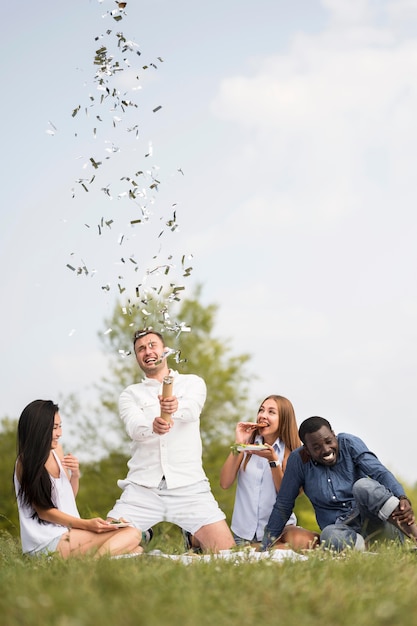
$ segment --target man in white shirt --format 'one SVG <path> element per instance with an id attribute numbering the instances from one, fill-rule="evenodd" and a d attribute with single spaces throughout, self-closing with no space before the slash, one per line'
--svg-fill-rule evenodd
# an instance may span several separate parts
<path id="1" fill-rule="evenodd" d="M 119 400 L 120 416 L 132 441 L 131 448 L 132 454 L 128 464 L 128 473 L 126 479 L 117 482 L 124 491 L 107 517 L 114 519 L 123 518 L 130 521 L 139 529 L 146 529 L 162 521 L 173 523 L 195 536 L 203 550 L 214 552 L 233 547 L 234 540 L 225 520 L 225 516 L 213 496 L 209 483 L 202 466 L 202 445 L 200 433 L 200 414 L 206 398 L 206 385 L 202 378 L 195 375 L 185 375 L 168 369 L 165 343 L 162 335 L 151 328 L 134 333 L 134 349 L 138 365 L 145 375 L 143 381 L 129 386 L 122 393 Z M 173 378 L 173 395 L 169 397 L 162 396 L 162 382 L 167 375 Z"/>

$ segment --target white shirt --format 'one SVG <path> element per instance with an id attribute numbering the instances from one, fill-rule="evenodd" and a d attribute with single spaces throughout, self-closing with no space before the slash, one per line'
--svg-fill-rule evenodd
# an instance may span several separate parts
<path id="1" fill-rule="evenodd" d="M 262 541 L 264 531 L 276 500 L 277 494 L 268 460 L 256 455 L 252 455 L 244 470 L 246 454 L 245 454 L 238 471 L 236 492 L 231 527 L 235 535 L 249 541 L 255 540 Z M 278 438 L 273 445 L 281 464 L 284 458 L 285 444 Z M 296 518 L 293 513 L 286 524 L 296 524 Z M 261 443 L 262 439 L 257 437 L 256 442 Z"/>
<path id="2" fill-rule="evenodd" d="M 157 396 L 162 393 L 162 385 L 159 381 L 145 377 L 141 383 L 131 385 L 124 390 L 120 396 L 119 403 L 120 418 L 124 423 L 127 433 L 132 440 L 131 447 L 131 458 L 128 463 L 129 471 L 125 481 L 118 481 L 118 485 L 122 488 L 129 482 L 156 489 L 164 475 L 167 489 L 171 489 L 193 484 L 207 478 L 202 467 L 202 445 L 200 433 L 200 414 L 206 398 L 206 386 L 204 380 L 196 375 L 182 374 L 171 370 L 169 374 L 174 377 L 172 394 L 178 398 L 178 408 L 173 417 L 174 424 L 168 433 L 161 436 L 152 432 L 153 420 L 160 415 L 160 404 Z"/>
<path id="3" fill-rule="evenodd" d="M 37 518 L 31 519 L 35 509 L 28 506 L 21 501 L 20 497 L 17 497 L 22 548 L 23 553 L 34 553 L 42 550 L 54 539 L 68 531 L 67 527 L 49 522 L 40 523 Z M 52 451 L 59 467 L 60 473 L 58 478 L 50 477 L 52 485 L 51 498 L 57 509 L 74 517 L 80 517 L 76 504 L 75 497 L 68 477 L 55 451 Z M 14 479 L 16 495 L 18 496 L 20 485 L 15 472 Z"/>

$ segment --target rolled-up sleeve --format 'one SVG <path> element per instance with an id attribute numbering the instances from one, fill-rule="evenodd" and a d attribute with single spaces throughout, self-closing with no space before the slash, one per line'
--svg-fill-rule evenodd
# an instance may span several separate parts
<path id="1" fill-rule="evenodd" d="M 360 468 L 362 475 L 369 476 L 382 484 L 396 496 L 405 494 L 404 488 L 390 471 L 383 465 L 375 454 L 369 450 L 365 443 L 358 437 L 351 435 L 350 436 L 340 435 L 346 443 L 346 448 L 352 459 L 356 467 Z"/>
<path id="2" fill-rule="evenodd" d="M 191 421 L 198 421 L 206 399 L 207 393 L 206 385 L 203 379 L 195 375 L 189 375 L 186 380 L 186 384 L 181 384 L 181 391 L 177 394 L 175 390 L 175 378 L 174 376 L 173 393 L 176 396 L 178 401 L 178 408 L 174 415 L 174 420 Z"/>

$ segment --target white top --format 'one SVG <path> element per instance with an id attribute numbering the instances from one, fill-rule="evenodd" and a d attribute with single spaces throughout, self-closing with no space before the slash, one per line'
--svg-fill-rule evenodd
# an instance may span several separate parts
<path id="1" fill-rule="evenodd" d="M 246 452 L 238 470 L 236 493 L 231 525 L 232 531 L 239 537 L 251 541 L 255 539 L 261 541 L 264 534 L 264 529 L 268 521 L 276 500 L 277 494 L 268 460 L 256 455 L 252 455 L 244 470 Z M 278 438 L 273 445 L 281 464 L 284 458 L 285 444 Z M 293 513 L 286 524 L 297 524 L 296 517 Z M 262 439 L 259 435 L 255 441 L 262 444 Z"/>
<path id="2" fill-rule="evenodd" d="M 153 420 L 160 415 L 160 404 L 157 396 L 162 393 L 162 385 L 159 381 L 145 377 L 141 383 L 131 385 L 124 390 L 120 396 L 119 403 L 120 418 L 124 423 L 127 433 L 132 440 L 131 447 L 131 458 L 128 463 L 129 470 L 126 480 L 118 481 L 119 487 L 123 488 L 130 482 L 151 488 L 157 488 L 164 475 L 168 489 L 190 485 L 207 479 L 202 466 L 202 445 L 200 433 L 200 414 L 206 398 L 206 386 L 204 380 L 196 375 L 182 374 L 171 370 L 169 374 L 174 377 L 172 394 L 178 398 L 178 408 L 173 417 L 174 424 L 168 433 L 161 436 L 152 432 Z"/>
<path id="3" fill-rule="evenodd" d="M 193 374 L 183 374 L 170 370 L 170 375 L 174 377 L 172 392 L 178 399 L 178 408 L 173 417 L 174 426 L 164 435 L 157 435 L 151 430 L 154 419 L 160 415 L 161 410 L 158 397 L 162 392 L 162 384 L 157 380 L 145 377 L 142 382 L 128 387 L 121 393 L 119 401 L 120 418 L 124 423 L 127 433 L 132 440 L 131 447 L 131 457 L 128 463 L 129 471 L 125 481 L 118 481 L 118 485 L 123 489 L 127 481 L 146 487 L 157 487 L 165 475 L 167 489 L 173 489 L 196 483 L 207 478 L 204 472 L 202 462 L 202 446 L 200 432 L 200 414 L 205 402 L 207 393 L 206 385 L 203 379 Z"/>
<path id="4" fill-rule="evenodd" d="M 43 550 L 51 541 L 65 533 L 68 529 L 64 526 L 49 522 L 44 522 L 40 523 L 37 518 L 31 518 L 35 510 L 23 503 L 18 495 L 21 486 L 14 472 L 14 481 L 18 507 L 22 548 L 23 553 L 35 553 Z M 58 478 L 50 477 L 52 485 L 51 498 L 57 509 L 75 517 L 80 517 L 76 504 L 75 497 L 68 477 L 55 451 L 52 452 L 59 466 L 60 474 Z"/>

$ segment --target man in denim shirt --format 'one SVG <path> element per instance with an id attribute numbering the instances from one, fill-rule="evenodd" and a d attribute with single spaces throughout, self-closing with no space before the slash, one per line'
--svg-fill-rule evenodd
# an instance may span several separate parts
<path id="1" fill-rule="evenodd" d="M 364 551 L 365 544 L 377 539 L 385 538 L 402 540 L 404 534 L 417 542 L 417 528 L 411 504 L 404 492 L 404 488 L 358 437 L 344 433 L 335 435 L 329 422 L 321 417 L 309 417 L 299 427 L 299 436 L 304 445 L 290 454 L 281 487 L 264 533 L 261 550 L 268 549 L 281 534 L 294 507 L 295 500 L 302 488 L 310 500 L 315 511 L 317 522 L 321 530 L 320 546 L 339 551 L 349 547 Z"/>

